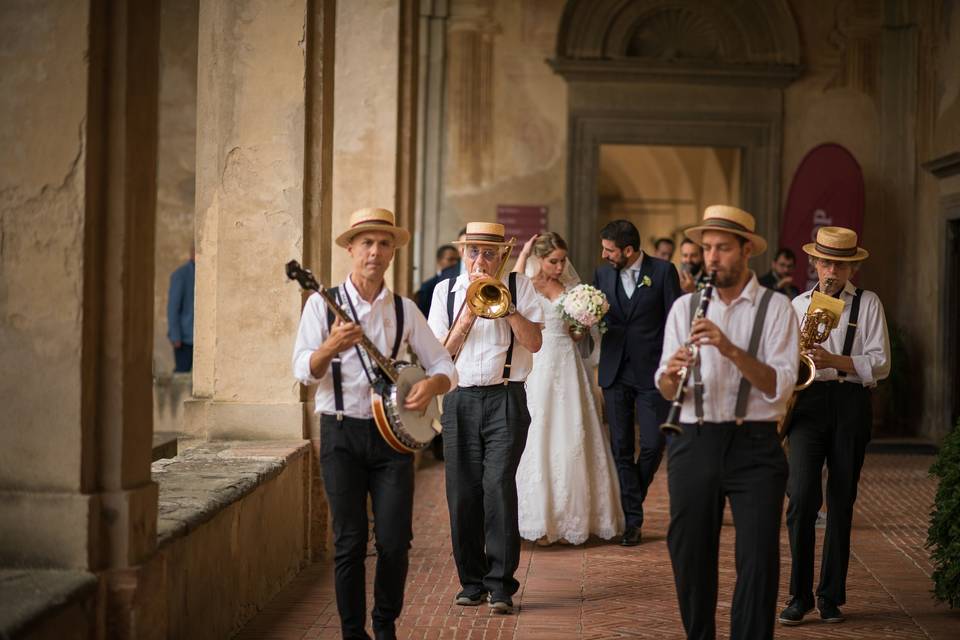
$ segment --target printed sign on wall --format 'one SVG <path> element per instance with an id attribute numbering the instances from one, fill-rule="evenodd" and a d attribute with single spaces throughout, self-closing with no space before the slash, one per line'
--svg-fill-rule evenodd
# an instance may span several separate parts
<path id="1" fill-rule="evenodd" d="M 802 291 L 811 289 L 817 282 L 817 275 L 802 249 L 803 244 L 815 241 L 817 230 L 823 226 L 839 226 L 853 229 L 862 237 L 865 196 L 863 174 L 859 164 L 850 152 L 838 144 L 829 143 L 817 146 L 806 155 L 795 172 L 790 188 L 781 227 L 780 240 L 781 246 L 792 250 L 797 257 L 793 280 L 796 286 Z M 771 251 L 770 260 L 776 254 Z"/>
<path id="2" fill-rule="evenodd" d="M 512 256 L 517 257 L 524 243 L 532 236 L 543 232 L 547 229 L 548 207 L 541 205 L 497 205 L 497 222 L 505 226 L 505 237 L 508 241 L 512 237 L 516 237 L 517 242 L 514 247 Z"/>

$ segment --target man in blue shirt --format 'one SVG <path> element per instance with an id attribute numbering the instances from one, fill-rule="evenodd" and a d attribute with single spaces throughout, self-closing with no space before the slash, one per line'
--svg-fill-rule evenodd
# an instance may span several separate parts
<path id="1" fill-rule="evenodd" d="M 188 372 L 192 371 L 193 345 L 194 306 L 195 269 L 195 249 L 191 248 L 190 260 L 171 273 L 167 308 L 168 330 L 168 337 L 174 348 L 175 367 L 174 372 Z"/>

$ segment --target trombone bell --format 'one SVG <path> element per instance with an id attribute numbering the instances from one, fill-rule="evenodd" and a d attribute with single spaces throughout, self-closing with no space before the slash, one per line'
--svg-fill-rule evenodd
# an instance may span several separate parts
<path id="1" fill-rule="evenodd" d="M 511 297 L 507 286 L 501 281 L 491 277 L 477 279 L 469 285 L 466 294 L 466 303 L 475 315 L 487 319 L 497 319 L 506 315 L 511 303 Z"/>

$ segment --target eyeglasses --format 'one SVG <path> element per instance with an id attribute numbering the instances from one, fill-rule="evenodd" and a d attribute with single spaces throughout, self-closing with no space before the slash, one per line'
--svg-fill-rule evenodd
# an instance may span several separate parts
<path id="1" fill-rule="evenodd" d="M 481 249 L 475 246 L 471 246 L 466 249 L 466 254 L 470 259 L 474 260 L 481 256 L 481 254 L 485 261 L 491 262 L 499 257 L 500 251 L 496 249 Z"/>

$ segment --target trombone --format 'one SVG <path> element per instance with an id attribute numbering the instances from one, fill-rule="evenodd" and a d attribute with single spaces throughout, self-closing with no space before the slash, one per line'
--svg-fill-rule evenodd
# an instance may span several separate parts
<path id="1" fill-rule="evenodd" d="M 511 253 L 516 242 L 516 238 L 511 238 L 501 251 L 500 257 L 501 261 L 494 276 L 487 276 L 471 282 L 467 289 L 465 299 L 451 325 L 443 344 L 445 348 L 452 334 L 453 328 L 459 320 L 464 308 L 468 306 L 474 315 L 465 333 L 462 341 L 453 357 L 453 361 L 456 362 L 478 317 L 486 319 L 497 319 L 503 317 L 507 314 L 512 301 L 508 287 L 501 281 L 508 257 Z"/>

